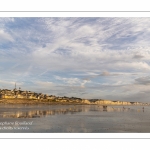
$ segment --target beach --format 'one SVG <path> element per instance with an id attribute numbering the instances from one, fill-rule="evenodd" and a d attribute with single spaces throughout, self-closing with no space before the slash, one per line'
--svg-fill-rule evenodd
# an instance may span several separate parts
<path id="1" fill-rule="evenodd" d="M 36 105 L 16 104 L 17 105 L 7 104 L 0 104 L 0 132 L 3 133 L 149 133 L 150 131 L 150 125 L 149 127 L 150 122 L 149 118 L 150 108 L 149 106 L 144 106 L 144 110 L 142 106 L 108 106 L 106 110 L 102 106 L 96 105 L 46 105 L 40 104 Z"/>

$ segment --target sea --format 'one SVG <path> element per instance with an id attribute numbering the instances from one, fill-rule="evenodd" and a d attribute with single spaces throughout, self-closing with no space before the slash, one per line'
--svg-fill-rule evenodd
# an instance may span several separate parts
<path id="1" fill-rule="evenodd" d="M 150 133 L 150 106 L 109 106 L 105 107 L 98 105 L 44 105 L 40 104 L 40 105 L 8 104 L 0 104 L 0 133 Z"/>

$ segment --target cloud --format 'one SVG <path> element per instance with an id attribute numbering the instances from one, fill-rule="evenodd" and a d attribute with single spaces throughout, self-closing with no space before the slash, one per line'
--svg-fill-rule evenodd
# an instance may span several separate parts
<path id="1" fill-rule="evenodd" d="M 81 88 L 85 88 L 85 84 L 92 81 L 88 80 L 83 80 L 81 83 Z"/>
<path id="2" fill-rule="evenodd" d="M 23 88 L 28 88 L 40 90 L 41 86 L 43 92 L 52 92 L 56 94 L 63 93 L 70 95 L 84 96 L 88 98 L 96 97 L 111 98 L 123 98 L 130 99 L 134 97 L 136 92 L 139 94 L 142 90 L 147 91 L 149 86 L 150 56 L 150 45 L 149 41 L 150 31 L 149 27 L 150 25 L 150 18 L 90 18 L 51 18 L 45 17 L 47 18 L 0 18 L 0 70 L 1 72 L 0 77 L 2 81 L 15 82 L 22 83 Z M 8 84 L 3 83 L 3 85 L 8 86 Z M 82 94 L 80 93 L 90 93 L 88 94 Z"/>
<path id="3" fill-rule="evenodd" d="M 140 59 L 144 57 L 145 56 L 143 56 L 139 54 L 135 54 L 133 57 L 133 58 L 138 59 Z"/>
<path id="4" fill-rule="evenodd" d="M 40 81 L 36 81 L 35 84 L 39 87 L 41 88 L 42 87 L 46 88 L 51 87 L 55 86 L 54 85 L 54 83 L 52 82 L 46 82 Z"/>
<path id="5" fill-rule="evenodd" d="M 83 79 L 84 80 L 77 78 L 64 78 L 59 76 L 55 76 L 55 79 L 58 80 L 62 81 L 68 84 L 68 85 L 80 87 L 79 88 L 81 87 L 82 88 L 84 88 L 86 83 L 91 82 L 89 80 Z"/>
<path id="6" fill-rule="evenodd" d="M 102 72 L 100 75 L 97 76 L 116 76 L 121 75 L 123 74 L 115 73 L 111 73 L 107 71 Z"/>
<path id="7" fill-rule="evenodd" d="M 6 81 L 2 80 L 0 80 L 0 83 L 3 84 L 11 84 L 15 85 L 15 82 Z"/>
<path id="8" fill-rule="evenodd" d="M 0 89 L 10 89 L 11 90 L 15 88 L 15 84 L 16 82 L 15 81 L 5 80 L 0 80 L 0 85 L 1 85 Z M 17 88 L 23 85 L 25 83 L 21 82 L 17 82 Z"/>
<path id="9" fill-rule="evenodd" d="M 135 82 L 138 84 L 146 85 L 150 85 L 150 76 L 145 76 L 147 77 L 142 77 L 135 79 Z"/>
<path id="10" fill-rule="evenodd" d="M 1 42 L 9 42 L 7 41 L 13 42 L 14 40 L 11 35 L 5 32 L 4 30 L 0 29 L 0 38 Z"/>
<path id="11" fill-rule="evenodd" d="M 66 83 L 71 84 L 75 84 L 80 82 L 81 81 L 77 78 L 65 78 L 57 76 L 55 76 L 55 79 L 60 80 Z"/>
<path id="12" fill-rule="evenodd" d="M 103 72 L 99 75 L 102 76 L 109 76 L 110 74 L 110 73 L 106 71 L 104 72 Z"/>

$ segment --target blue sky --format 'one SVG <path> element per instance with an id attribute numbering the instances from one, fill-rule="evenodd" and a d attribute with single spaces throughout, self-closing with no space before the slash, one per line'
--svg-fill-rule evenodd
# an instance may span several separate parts
<path id="1" fill-rule="evenodd" d="M 150 40 L 150 18 L 122 18 L 112 18 L 114 17 L 108 18 L 103 17 L 99 18 L 92 18 L 88 17 L 82 18 L 71 18 L 67 17 L 53 18 L 4 18 L 0 18 L 0 89 L 13 89 L 16 81 L 17 88 L 21 87 L 22 90 L 27 90 L 60 96 L 72 96 L 84 98 L 98 98 L 116 100 L 137 101 L 150 102 L 149 96 L 150 90 Z"/>

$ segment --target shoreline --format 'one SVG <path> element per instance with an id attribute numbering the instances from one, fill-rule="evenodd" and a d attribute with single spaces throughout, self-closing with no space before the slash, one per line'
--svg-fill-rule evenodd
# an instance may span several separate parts
<path id="1" fill-rule="evenodd" d="M 39 104 L 54 105 L 85 105 L 85 103 L 72 101 L 73 102 L 60 102 L 62 101 L 58 102 L 59 101 L 55 102 L 46 100 L 38 100 L 34 99 L 36 100 L 30 99 L 0 99 L 0 105 L 3 104 L 15 104 L 13 105 L 18 104 L 29 104 L 34 105 L 35 103 L 35 105 Z M 87 103 L 86 105 L 88 105 Z"/>
<path id="2" fill-rule="evenodd" d="M 150 106 L 148 105 L 143 105 L 145 104 L 140 105 L 142 104 L 137 105 L 129 104 L 131 105 L 123 104 L 100 104 L 92 103 L 76 102 L 77 101 L 67 102 L 56 101 L 54 102 L 55 101 L 50 101 L 42 99 L 41 100 L 33 99 L 0 99 L 0 105 L 7 104 L 16 105 L 20 104 L 25 105 L 90 105 L 105 106 Z"/>
<path id="3" fill-rule="evenodd" d="M 150 103 L 145 102 L 131 101 L 118 100 L 102 99 L 101 98 L 95 99 L 89 99 L 74 97 L 61 96 L 50 95 L 39 93 L 28 91 L 17 90 L 15 86 L 15 89 L 11 90 L 5 89 L 0 90 L 0 104 L 37 104 L 54 105 L 59 105 L 57 104 L 64 105 L 101 105 L 105 107 L 109 105 L 112 106 L 132 106 L 136 105 L 137 106 L 150 106 Z"/>

